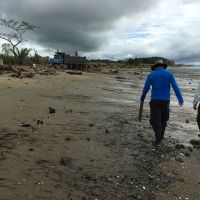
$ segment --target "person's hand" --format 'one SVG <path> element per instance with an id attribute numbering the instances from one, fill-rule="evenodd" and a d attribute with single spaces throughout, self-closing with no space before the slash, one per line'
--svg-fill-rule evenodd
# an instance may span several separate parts
<path id="1" fill-rule="evenodd" d="M 196 110 L 197 108 L 197 103 L 193 104 L 193 109 Z"/>
<path id="2" fill-rule="evenodd" d="M 179 102 L 179 106 L 182 107 L 183 106 L 183 102 Z"/>

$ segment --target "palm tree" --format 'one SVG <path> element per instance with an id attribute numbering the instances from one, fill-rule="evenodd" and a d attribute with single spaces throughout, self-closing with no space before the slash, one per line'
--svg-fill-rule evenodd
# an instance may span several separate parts
<path id="1" fill-rule="evenodd" d="M 27 58 L 29 54 L 32 49 L 25 48 L 21 48 L 20 51 L 17 47 L 16 49 L 16 56 L 18 63 L 18 64 L 22 65 L 23 64 L 25 59 Z"/>

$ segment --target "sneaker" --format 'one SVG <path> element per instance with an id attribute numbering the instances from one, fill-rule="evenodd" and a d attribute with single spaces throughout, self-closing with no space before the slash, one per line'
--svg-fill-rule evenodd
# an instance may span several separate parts
<path id="1" fill-rule="evenodd" d="M 161 144 L 161 141 L 156 140 L 153 144 L 153 145 L 158 146 L 162 145 Z"/>

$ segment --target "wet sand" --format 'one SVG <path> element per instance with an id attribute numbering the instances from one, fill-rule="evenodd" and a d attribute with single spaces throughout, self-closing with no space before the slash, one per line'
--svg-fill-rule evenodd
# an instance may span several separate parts
<path id="1" fill-rule="evenodd" d="M 153 132 L 149 126 L 149 116 L 148 97 L 146 101 L 142 124 L 137 121 L 139 99 L 146 74 L 134 75 L 134 70 L 119 70 L 119 74 L 105 73 L 83 73 L 83 75 L 70 75 L 60 71 L 55 75 L 37 75 L 31 79 L 25 79 L 12 78 L 7 74 L 0 76 L 0 87 L 1 95 L 0 102 L 1 116 L 0 125 L 1 129 L 0 140 L 0 192 L 2 200 L 26 199 L 79 200 L 93 200 L 140 199 L 144 200 L 153 199 L 198 199 L 200 178 L 199 170 L 200 164 L 199 150 L 194 147 L 193 152 L 189 152 L 189 156 L 184 156 L 186 149 L 176 150 L 174 146 L 180 142 L 189 144 L 190 140 L 194 138 L 198 139 L 199 134 L 195 120 L 196 113 L 192 110 L 191 101 L 197 81 L 182 77 L 185 71 L 176 70 L 178 79 L 187 101 L 183 108 L 179 108 L 174 97 L 171 106 L 171 117 L 166 134 L 166 139 L 161 147 L 154 147 L 152 143 L 154 139 Z M 49 107 L 54 108 L 56 113 L 49 114 Z"/>

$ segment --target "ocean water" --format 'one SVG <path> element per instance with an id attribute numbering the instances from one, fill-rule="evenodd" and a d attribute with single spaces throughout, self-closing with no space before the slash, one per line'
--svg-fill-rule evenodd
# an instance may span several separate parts
<path id="1" fill-rule="evenodd" d="M 200 66 L 192 66 L 188 67 L 190 66 L 186 67 L 185 66 L 183 67 L 178 67 L 170 69 L 177 78 L 183 78 L 193 80 L 193 79 L 196 80 L 200 80 Z"/>
<path id="2" fill-rule="evenodd" d="M 168 131 L 168 134 L 178 142 L 184 142 L 189 143 L 191 139 L 198 139 L 199 130 L 197 125 L 196 120 L 197 111 L 193 110 L 193 100 L 197 87 L 199 81 L 200 83 L 200 66 L 195 66 L 190 67 L 177 67 L 171 70 L 173 73 L 175 77 L 182 92 L 184 99 L 184 103 L 183 107 L 179 108 L 177 100 L 176 97 L 172 89 L 171 102 L 172 116 L 171 123 L 172 127 L 177 127 L 172 131 Z M 186 123 L 186 119 L 189 120 L 190 123 Z"/>

